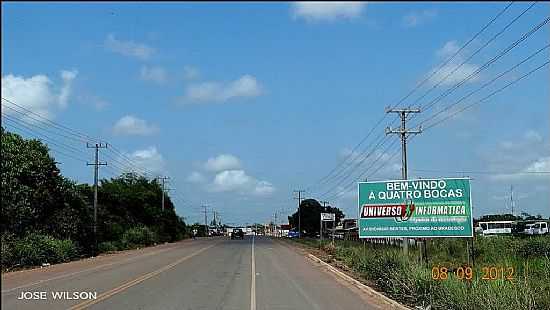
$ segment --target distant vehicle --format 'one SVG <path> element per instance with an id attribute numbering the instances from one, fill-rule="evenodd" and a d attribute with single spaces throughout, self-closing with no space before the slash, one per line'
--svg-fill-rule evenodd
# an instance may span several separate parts
<path id="1" fill-rule="evenodd" d="M 238 228 L 239 229 L 234 229 L 231 234 L 231 239 L 244 239 L 244 231 L 243 233 L 242 229 Z"/>
<path id="2" fill-rule="evenodd" d="M 495 235 L 510 234 L 512 233 L 513 221 L 493 221 L 489 222 L 479 222 L 479 226 L 477 227 L 481 228 L 481 234 L 485 236 L 488 235 Z"/>
<path id="3" fill-rule="evenodd" d="M 299 237 L 299 233 L 296 231 L 289 231 L 287 235 L 288 238 L 297 238 Z"/>
<path id="4" fill-rule="evenodd" d="M 536 223 L 527 224 L 524 233 L 530 235 L 539 235 L 546 234 L 549 232 L 548 223 L 546 222 L 534 222 Z"/>

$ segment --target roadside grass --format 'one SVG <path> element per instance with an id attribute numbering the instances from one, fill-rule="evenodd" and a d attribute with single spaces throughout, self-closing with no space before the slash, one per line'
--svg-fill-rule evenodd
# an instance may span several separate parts
<path id="1" fill-rule="evenodd" d="M 412 307 L 438 309 L 498 309 L 529 310 L 550 309 L 550 236 L 534 236 L 527 238 L 504 236 L 497 236 L 488 238 L 479 237 L 474 242 L 474 258 L 473 275 L 471 280 L 466 280 L 465 274 L 461 279 L 455 273 L 459 267 L 465 268 L 469 266 L 465 239 L 433 239 L 428 242 L 428 264 L 420 261 L 418 248 L 414 246 L 409 247 L 409 256 L 405 257 L 399 247 L 389 245 L 337 240 L 333 247 L 328 241 L 321 243 L 314 239 L 295 240 L 311 248 L 320 250 L 326 260 L 342 263 L 369 284 L 390 297 Z M 446 279 L 433 279 L 438 273 L 432 274 L 434 266 L 438 270 L 442 267 L 449 269 Z M 506 279 L 510 274 L 513 267 L 513 280 Z"/>
<path id="2" fill-rule="evenodd" d="M 1 269 L 3 273 L 12 271 L 40 266 L 45 263 L 52 264 L 62 263 L 86 257 L 85 253 L 77 243 L 69 239 L 60 240 L 46 234 L 44 234 L 34 232 L 26 234 L 23 238 L 16 238 L 15 235 L 7 233 L 1 235 Z M 155 245 L 160 241 L 156 232 L 145 226 L 141 225 L 129 229 L 124 232 L 119 240 L 107 241 L 100 242 L 98 245 L 98 251 L 100 254 L 133 249 Z"/>

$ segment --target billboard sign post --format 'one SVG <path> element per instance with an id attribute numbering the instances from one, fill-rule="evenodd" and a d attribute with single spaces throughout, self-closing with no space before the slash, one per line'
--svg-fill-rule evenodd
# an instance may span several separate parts
<path id="1" fill-rule="evenodd" d="M 322 222 L 330 221 L 335 222 L 335 214 L 333 213 L 321 213 L 320 216 L 320 240 L 322 243 L 323 237 L 323 227 L 324 223 Z M 333 227 L 334 229 L 334 224 Z"/>
<path id="2" fill-rule="evenodd" d="M 473 227 L 470 188 L 470 178 L 442 178 L 435 179 L 398 180 L 375 182 L 359 182 L 358 187 L 358 215 L 359 238 L 366 238 L 406 237 L 419 238 L 456 237 L 473 237 Z"/>

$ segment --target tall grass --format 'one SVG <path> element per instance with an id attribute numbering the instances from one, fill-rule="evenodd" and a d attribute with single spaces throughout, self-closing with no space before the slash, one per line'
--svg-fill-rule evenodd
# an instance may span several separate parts
<path id="1" fill-rule="evenodd" d="M 432 280 L 432 266 L 445 266 L 452 271 L 461 266 L 468 266 L 467 246 L 465 239 L 434 239 L 428 243 L 428 260 L 427 264 L 420 261 L 418 247 L 410 247 L 409 257 L 405 257 L 399 248 L 385 245 L 348 241 L 337 241 L 334 247 L 324 242 L 321 247 L 329 258 L 342 262 L 370 284 L 392 298 L 410 306 L 429 307 L 436 309 L 500 309 L 527 310 L 550 309 L 550 236 L 538 236 L 526 238 L 496 236 L 489 238 L 477 238 L 474 242 L 474 276 L 472 280 L 460 279 L 451 272 L 446 280 Z M 514 267 L 514 280 L 505 280 L 500 274 L 497 280 L 482 279 L 485 267 Z M 310 247 L 319 247 L 318 240 L 299 240 Z"/>

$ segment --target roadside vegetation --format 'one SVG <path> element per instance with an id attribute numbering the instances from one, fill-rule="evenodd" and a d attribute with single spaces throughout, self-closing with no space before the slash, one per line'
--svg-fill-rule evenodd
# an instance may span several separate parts
<path id="1" fill-rule="evenodd" d="M 428 263 L 419 260 L 419 249 L 413 246 L 409 248 L 409 257 L 404 256 L 401 249 L 395 246 L 356 241 L 336 241 L 333 247 L 328 241 L 322 244 L 315 239 L 296 240 L 318 254 L 326 261 L 351 272 L 368 284 L 395 300 L 412 307 L 438 309 L 506 309 L 523 310 L 550 309 L 550 236 L 541 236 L 519 237 L 507 236 L 477 237 L 474 242 L 474 256 L 473 275 L 471 280 L 466 280 L 466 275 L 459 272 L 463 279 L 459 279 L 456 272 L 472 265 L 468 259 L 466 241 L 462 239 L 433 239 L 428 242 Z M 489 276 L 486 268 L 496 267 L 498 273 L 495 279 L 483 279 L 484 276 L 494 277 L 495 273 Z M 436 273 L 447 267 L 447 279 L 432 279 L 442 277 Z M 506 280 L 510 272 L 514 268 L 513 280 Z"/>
<path id="2" fill-rule="evenodd" d="M 1 263 L 2 271 L 41 265 L 65 262 L 94 254 L 93 213 L 93 187 L 87 184 L 78 184 L 61 175 L 54 159 L 49 155 L 47 146 L 36 140 L 25 139 L 18 135 L 1 129 L 1 190 L 2 208 L 1 231 Z M 114 178 L 101 180 L 98 190 L 98 252 L 109 252 L 134 248 L 183 239 L 187 234 L 186 226 L 182 218 L 178 217 L 169 196 L 165 198 L 165 212 L 161 211 L 160 203 L 162 190 L 158 182 L 129 172 Z"/>

